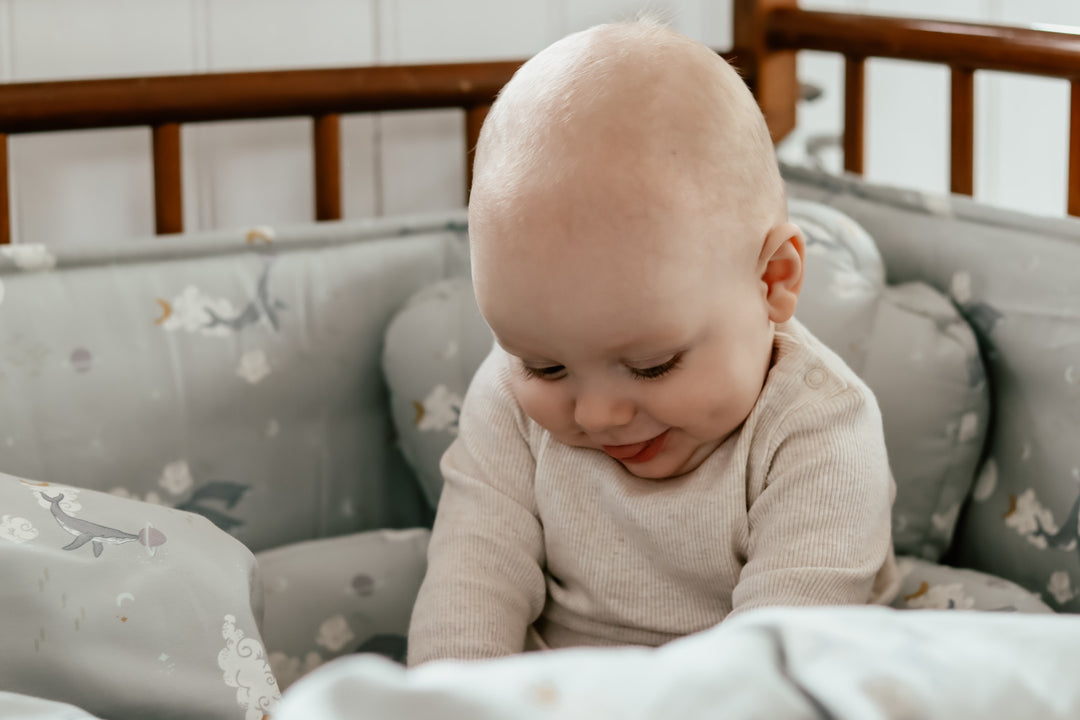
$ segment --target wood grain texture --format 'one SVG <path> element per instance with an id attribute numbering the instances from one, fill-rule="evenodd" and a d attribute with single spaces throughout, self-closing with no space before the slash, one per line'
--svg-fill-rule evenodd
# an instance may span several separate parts
<path id="1" fill-rule="evenodd" d="M 315 220 L 337 220 L 342 218 L 341 152 L 340 147 L 340 114 L 323 114 L 315 117 L 313 125 L 315 209 Z"/>
<path id="2" fill-rule="evenodd" d="M 975 113 L 974 94 L 974 71 L 968 68 L 953 67 L 951 71 L 950 134 L 950 188 L 952 192 L 969 195 L 973 195 L 974 187 L 974 117 Z"/>
<path id="3" fill-rule="evenodd" d="M 180 124 L 174 123 L 164 123 L 152 127 L 153 167 L 155 207 L 155 225 L 157 234 L 183 233 L 183 207 Z"/>
<path id="4" fill-rule="evenodd" d="M 801 10 L 796 8 L 780 8 L 768 14 L 766 36 L 769 47 L 776 49 L 805 49 L 836 52 L 852 55 L 923 61 L 981 69 L 1061 77 L 1074 77 L 1080 67 L 1080 35 L 1038 29 L 982 24 Z"/>
<path id="5" fill-rule="evenodd" d="M 491 102 L 519 65 L 520 61 L 388 66 L 239 73 L 229 73 L 74 81 L 0 84 L 0 132 L 13 133 L 263 118 L 412 109 L 468 107 Z"/>
<path id="6" fill-rule="evenodd" d="M 785 9 L 797 11 L 797 0 L 734 0 L 733 9 L 733 62 L 752 79 L 755 96 L 764 115 L 774 142 L 779 142 L 795 127 L 799 85 L 796 75 L 796 54 L 785 48 L 778 48 L 768 40 L 767 34 L 772 14 Z"/>
<path id="7" fill-rule="evenodd" d="M 1074 79 L 1070 85 L 1070 116 L 1068 172 L 1067 207 L 1068 214 L 1080 216 L 1080 79 Z"/>
<path id="8" fill-rule="evenodd" d="M 865 58 L 856 56 L 846 56 L 844 68 L 844 116 L 843 147 L 844 169 L 849 172 L 860 174 L 864 173 L 865 121 Z"/>
<path id="9" fill-rule="evenodd" d="M 0 132 L 0 245 L 10 244 L 12 237 L 9 192 L 8 136 Z"/>

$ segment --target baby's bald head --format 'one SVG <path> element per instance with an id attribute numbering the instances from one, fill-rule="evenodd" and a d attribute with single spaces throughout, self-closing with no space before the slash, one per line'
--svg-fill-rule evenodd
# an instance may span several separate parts
<path id="1" fill-rule="evenodd" d="M 675 477 L 696 468 L 749 415 L 762 388 L 773 353 L 773 325 L 791 318 L 801 284 L 803 248 L 800 230 L 787 222 L 781 182 L 766 125 L 743 81 L 716 53 L 654 23 L 601 26 L 563 39 L 525 64 L 506 87 L 484 123 L 478 146 L 469 214 L 472 269 L 477 302 L 511 368 L 510 385 L 520 409 L 561 443 L 593 449 L 662 437 L 660 454 L 627 469 L 645 478 Z"/>
<path id="2" fill-rule="evenodd" d="M 768 229 L 787 218 L 783 190 L 768 129 L 746 84 L 725 61 L 709 49 L 652 21 L 603 25 L 563 38 L 527 62 L 504 88 L 484 124 L 478 144 L 470 204 L 470 225 L 477 242 L 500 241 L 523 224 L 573 216 L 573 206 L 586 204 L 596 211 L 633 217 L 646 214 L 683 213 L 717 220 L 714 241 L 743 241 L 754 258 Z"/>

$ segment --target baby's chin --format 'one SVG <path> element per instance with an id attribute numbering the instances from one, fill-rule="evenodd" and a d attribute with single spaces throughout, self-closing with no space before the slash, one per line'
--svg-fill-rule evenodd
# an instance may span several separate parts
<path id="1" fill-rule="evenodd" d="M 667 459 L 658 458 L 646 463 L 621 463 L 627 472 L 639 478 L 660 482 L 678 479 L 695 469 L 701 464 L 701 459 L 695 462 L 675 463 Z"/>
<path id="2" fill-rule="evenodd" d="M 697 469 L 712 452 L 720 445 L 722 441 L 715 441 L 703 444 L 695 444 L 686 436 L 678 436 L 673 433 L 671 437 L 667 438 L 669 446 L 664 448 L 659 454 L 645 462 L 637 462 L 617 461 L 630 473 L 640 478 L 659 482 L 677 479 Z"/>

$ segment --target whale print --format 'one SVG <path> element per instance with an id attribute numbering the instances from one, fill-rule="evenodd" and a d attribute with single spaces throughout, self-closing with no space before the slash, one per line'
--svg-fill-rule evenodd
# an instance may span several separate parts
<path id="1" fill-rule="evenodd" d="M 176 509 L 197 513 L 202 515 L 226 532 L 230 532 L 243 524 L 244 521 L 230 515 L 226 512 L 233 510 L 244 494 L 248 490 L 248 486 L 236 483 L 223 481 L 210 481 L 195 489 L 185 501 L 175 504 Z M 206 501 L 213 501 L 225 506 L 225 512 L 208 505 Z"/>
<path id="2" fill-rule="evenodd" d="M 208 330 L 222 325 L 237 333 L 248 325 L 254 325 L 264 316 L 275 331 L 279 330 L 279 322 L 278 311 L 287 308 L 283 301 L 271 299 L 269 289 L 269 274 L 272 264 L 272 260 L 267 260 L 257 282 L 256 296 L 236 315 L 230 318 L 221 317 L 213 308 L 206 308 L 206 312 L 210 319 L 206 326 Z"/>
<path id="3" fill-rule="evenodd" d="M 211 336 L 226 337 L 260 323 L 264 318 L 274 331 L 280 330 L 280 311 L 287 309 L 286 303 L 271 296 L 269 275 L 274 261 L 273 256 L 263 259 L 254 294 L 238 312 L 229 299 L 208 295 L 194 285 L 189 285 L 171 301 L 158 297 L 156 301 L 160 309 L 160 315 L 153 320 L 154 324 L 170 332 L 179 330 Z"/>
<path id="4" fill-rule="evenodd" d="M 105 543 L 116 545 L 137 541 L 152 550 L 166 541 L 165 535 L 155 528 L 148 527 L 136 533 L 131 533 L 74 517 L 65 512 L 60 504 L 64 498 L 63 492 L 52 496 L 40 491 L 40 496 L 50 504 L 50 511 L 62 529 L 74 536 L 74 540 L 61 549 L 68 551 L 76 550 L 90 542 L 94 557 L 99 557 L 103 551 Z"/>

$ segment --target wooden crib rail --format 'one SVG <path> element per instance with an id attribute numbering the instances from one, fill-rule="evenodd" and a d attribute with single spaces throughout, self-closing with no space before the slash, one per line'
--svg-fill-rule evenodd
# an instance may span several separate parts
<path id="1" fill-rule="evenodd" d="M 1080 29 L 1075 33 L 1044 29 L 801 10 L 794 0 L 736 0 L 736 5 L 745 6 L 743 12 L 756 16 L 753 35 L 742 38 L 763 87 L 787 83 L 794 68 L 777 65 L 773 57 L 790 57 L 793 51 L 805 49 L 839 53 L 845 57 L 844 160 L 846 170 L 858 173 L 863 171 L 865 61 L 872 56 L 949 65 L 951 71 L 950 158 L 951 190 L 969 195 L 973 193 L 974 72 L 986 70 L 1038 75 L 1068 79 L 1071 84 L 1067 208 L 1071 215 L 1080 215 Z M 789 93 L 782 98 L 793 105 L 794 100 Z M 782 116 L 787 110 L 781 106 L 775 113 Z"/>
<path id="2" fill-rule="evenodd" d="M 466 152 L 470 157 L 488 107 L 522 61 L 493 62 L 232 73 L 76 81 L 0 84 L 0 244 L 10 243 L 8 135 L 52 131 L 149 125 L 152 130 L 156 230 L 159 234 L 183 231 L 180 124 L 184 123 L 299 116 L 313 117 L 313 129 L 316 220 L 341 218 L 340 143 L 340 113 L 449 108 L 465 110 Z"/>
<path id="3" fill-rule="evenodd" d="M 280 117 L 312 117 L 313 127 L 316 220 L 341 218 L 340 113 L 460 107 L 465 112 L 466 172 L 471 173 L 471 154 L 488 107 L 522 61 L 515 61 L 234 73 L 57 82 L 0 84 L 0 244 L 10 242 L 8 135 L 23 133 L 132 126 L 151 127 L 155 191 L 155 222 L 158 233 L 182 232 L 181 127 L 183 123 Z M 796 77 L 795 51 L 805 49 L 835 52 L 845 56 L 844 168 L 858 173 L 863 169 L 865 60 L 872 56 L 946 64 L 951 69 L 951 188 L 967 195 L 973 191 L 974 73 L 982 69 L 1060 77 L 1071 81 L 1068 212 L 1080 216 L 1080 34 L 1036 29 L 800 10 L 797 0 L 734 0 L 734 49 L 724 55 L 738 65 L 755 93 L 777 141 L 793 128 L 799 87 Z"/>
<path id="4" fill-rule="evenodd" d="M 0 84 L 0 245 L 11 242 L 7 147 L 8 135 L 54 131 L 146 126 L 151 127 L 156 233 L 162 234 L 183 232 L 181 152 L 181 123 L 305 116 L 313 118 L 315 220 L 332 220 L 341 218 L 340 114 L 458 107 L 465 112 L 466 187 L 470 185 L 473 151 L 490 104 L 524 60 L 231 73 L 72 81 Z M 747 68 L 744 77 L 753 88 L 753 68 Z"/>

